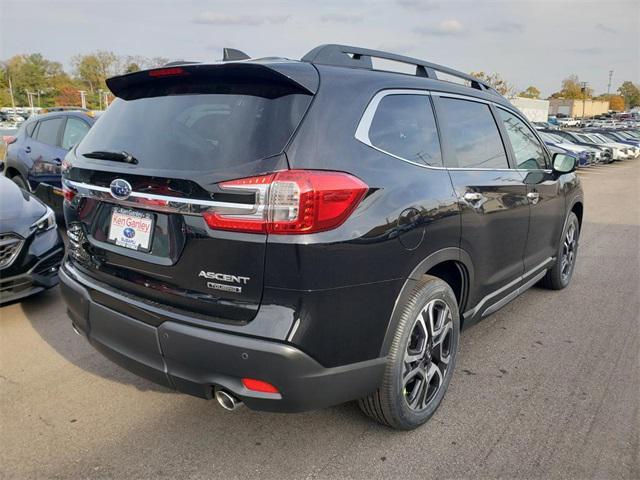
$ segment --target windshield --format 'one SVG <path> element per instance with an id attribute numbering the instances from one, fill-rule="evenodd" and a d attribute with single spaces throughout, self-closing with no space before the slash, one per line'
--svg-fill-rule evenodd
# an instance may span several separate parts
<path id="1" fill-rule="evenodd" d="M 581 141 L 589 143 L 602 143 L 601 141 L 597 141 L 594 137 L 593 139 L 590 135 L 582 134 L 577 135 L 577 136 Z"/>
<path id="2" fill-rule="evenodd" d="M 216 94 L 171 95 L 131 100 L 116 99 L 79 145 L 77 153 L 81 155 L 93 152 L 126 152 L 138 160 L 141 166 L 162 169 L 181 169 L 195 171 L 208 171 L 245 164 L 281 153 L 303 116 L 312 97 L 308 95 L 296 93 L 282 95 L 273 98 L 244 94 Z"/>
<path id="3" fill-rule="evenodd" d="M 547 133 L 546 134 L 546 135 L 550 140 L 551 141 L 555 143 L 568 143 L 568 141 L 562 137 L 558 135 Z"/>
<path id="4" fill-rule="evenodd" d="M 601 143 L 608 143 L 615 142 L 615 141 L 601 134 L 593 134 L 592 137 L 601 141 Z"/>

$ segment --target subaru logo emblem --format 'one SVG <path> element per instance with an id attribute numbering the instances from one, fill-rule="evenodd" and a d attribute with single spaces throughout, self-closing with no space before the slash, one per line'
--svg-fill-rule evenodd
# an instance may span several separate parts
<path id="1" fill-rule="evenodd" d="M 126 180 L 120 179 L 116 179 L 111 182 L 110 187 L 110 192 L 113 197 L 120 200 L 126 200 L 130 195 L 132 191 L 132 187 Z"/>

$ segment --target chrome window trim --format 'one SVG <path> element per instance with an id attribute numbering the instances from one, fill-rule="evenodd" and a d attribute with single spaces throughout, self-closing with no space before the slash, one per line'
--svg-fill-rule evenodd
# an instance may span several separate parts
<path id="1" fill-rule="evenodd" d="M 432 166 L 427 165 L 410 160 L 394 154 L 378 147 L 372 144 L 369 135 L 369 131 L 374 117 L 380 103 L 384 97 L 391 95 L 411 95 L 430 96 L 432 92 L 418 89 L 388 89 L 377 92 L 367 106 L 356 129 L 354 137 L 362 143 L 380 152 L 410 164 L 423 168 L 444 169 L 444 167 Z"/>
<path id="2" fill-rule="evenodd" d="M 499 103 L 492 101 L 472 96 L 446 92 L 415 89 L 386 89 L 376 93 L 367 106 L 358 124 L 354 137 L 362 143 L 382 153 L 410 164 L 423 168 L 437 170 L 481 171 L 506 171 L 511 172 L 515 171 L 522 172 L 541 171 L 539 170 L 532 170 L 512 168 L 489 168 L 475 167 L 469 168 L 457 167 L 431 166 L 409 160 L 379 148 L 372 144 L 369 137 L 369 131 L 374 116 L 379 104 L 384 97 L 388 95 L 420 95 L 452 98 L 476 102 L 501 108 L 523 120 L 522 116 L 515 111 Z M 541 170 L 547 172 L 552 172 L 552 170 Z"/>
<path id="3" fill-rule="evenodd" d="M 206 211 L 213 211 L 230 215 L 249 215 L 258 213 L 259 205 L 255 204 L 243 204 L 210 200 L 192 199 L 133 191 L 127 200 L 116 199 L 111 195 L 109 187 L 99 186 L 76 181 L 64 180 L 64 184 L 73 188 L 78 196 L 136 208 L 189 215 L 200 215 Z M 144 200 L 155 200 L 166 202 L 166 205 L 147 205 Z"/>

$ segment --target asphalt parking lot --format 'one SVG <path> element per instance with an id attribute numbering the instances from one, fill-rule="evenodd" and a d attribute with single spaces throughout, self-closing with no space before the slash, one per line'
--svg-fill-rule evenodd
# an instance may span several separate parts
<path id="1" fill-rule="evenodd" d="M 585 219 L 575 277 L 569 289 L 558 293 L 534 288 L 462 335 L 458 367 L 443 405 L 427 425 L 410 433 L 395 432 L 368 421 L 353 403 L 310 413 L 291 415 L 256 413 L 243 408 L 229 414 L 215 403 L 177 394 L 142 380 L 109 362 L 73 333 L 57 288 L 33 298 L 0 308 L 0 478 L 279 478 L 640 478 L 639 440 L 640 418 L 640 159 L 580 170 L 586 197 Z"/>

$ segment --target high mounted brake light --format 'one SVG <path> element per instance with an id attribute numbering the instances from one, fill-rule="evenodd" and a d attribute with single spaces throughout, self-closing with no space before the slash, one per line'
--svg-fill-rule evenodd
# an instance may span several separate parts
<path id="1" fill-rule="evenodd" d="M 148 74 L 151 77 L 159 77 L 176 76 L 180 76 L 187 75 L 187 72 L 183 69 L 179 67 L 171 67 L 169 68 L 164 68 L 152 70 L 149 71 Z"/>
<path id="2" fill-rule="evenodd" d="M 368 190 L 368 186 L 356 177 L 340 172 L 301 170 L 289 170 L 261 176 L 246 178 L 220 183 L 222 190 L 255 192 L 256 198 L 255 208 L 248 214 L 223 214 L 215 212 L 204 212 L 204 219 L 210 228 L 215 229 L 255 233 L 286 234 L 306 234 L 330 230 L 342 224 L 358 205 Z"/>

